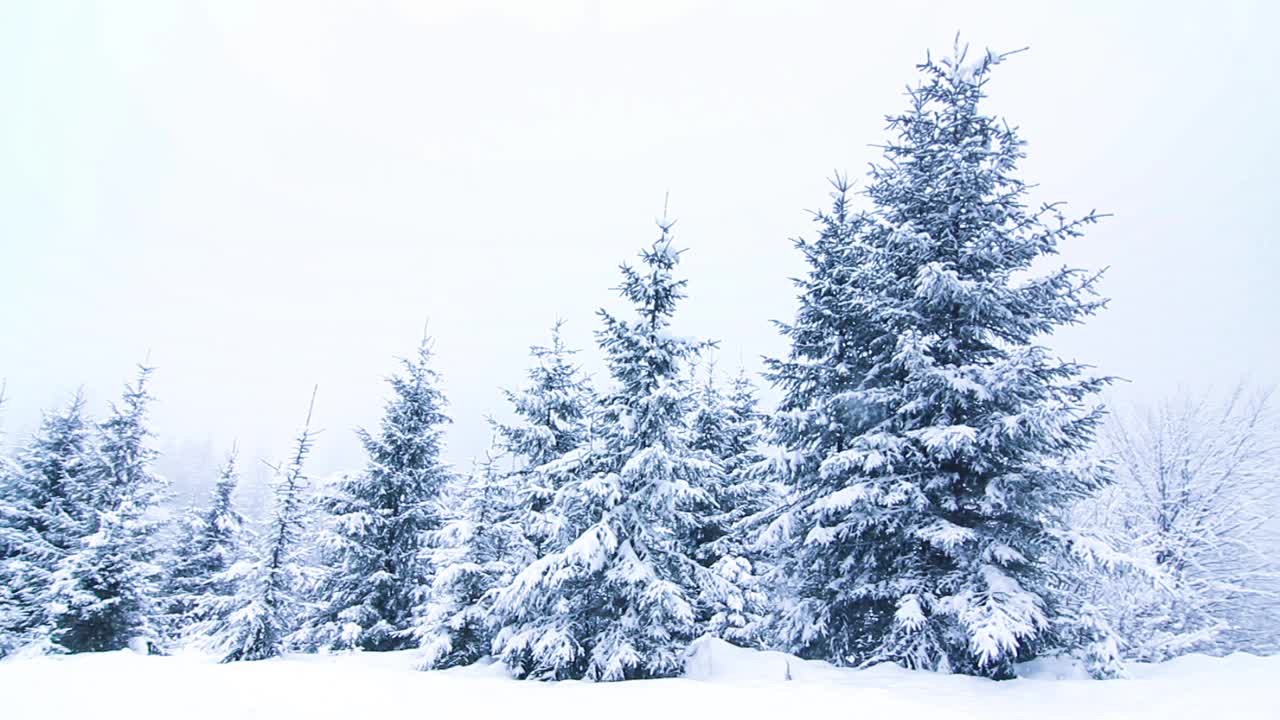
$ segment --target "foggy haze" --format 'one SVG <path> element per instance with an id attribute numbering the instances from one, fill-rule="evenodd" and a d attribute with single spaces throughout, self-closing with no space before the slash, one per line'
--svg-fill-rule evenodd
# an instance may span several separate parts
<path id="1" fill-rule="evenodd" d="M 499 389 L 522 382 L 529 344 L 545 342 L 557 317 L 588 371 L 604 374 L 592 338 L 598 306 L 616 308 L 617 265 L 653 239 L 667 192 L 690 297 L 676 318 L 678 332 L 719 339 L 721 367 L 760 369 L 759 357 L 787 350 L 770 321 L 791 319 L 803 261 L 788 239 L 813 231 L 808 211 L 824 208 L 833 171 L 861 177 L 926 50 L 946 51 L 957 31 L 974 47 L 1031 48 L 1003 64 L 989 87 L 991 109 L 1019 126 L 1029 143 L 1021 174 L 1077 215 L 1094 208 L 1114 215 L 1064 247 L 1064 263 L 1109 269 L 1102 287 L 1112 305 L 1096 319 L 1051 340 L 1058 352 L 1133 381 L 1115 389 L 1118 397 L 1229 383 L 1242 374 L 1275 382 L 1280 294 L 1271 276 L 1280 262 L 1270 210 L 1280 193 L 1275 8 L 1267 3 L 1078 3 L 1068 15 L 1031 3 L 901 3 L 870 9 L 851 3 L 641 3 L 564 1 L 527 4 L 390 2 L 363 7 L 312 3 L 32 3 L 0 9 L 0 371 L 11 397 L 0 421 L 11 443 L 82 383 L 97 413 L 146 356 L 156 368 L 154 426 L 172 464 L 186 457 L 217 459 L 236 439 L 247 457 L 276 458 L 303 419 L 312 385 L 318 385 L 315 475 L 362 464 L 352 428 L 377 425 L 387 375 L 429 327 L 454 420 L 446 454 L 462 467 L 490 443 L 486 417 L 507 411 Z"/>

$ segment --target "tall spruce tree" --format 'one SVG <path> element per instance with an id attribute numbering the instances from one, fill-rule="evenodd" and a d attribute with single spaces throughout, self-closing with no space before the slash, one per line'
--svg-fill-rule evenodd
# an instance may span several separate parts
<path id="1" fill-rule="evenodd" d="M 1089 400 L 1105 383 L 1077 364 L 1058 360 L 1038 342 L 1059 326 L 1081 322 L 1104 304 L 1093 292 L 1097 276 L 1067 267 L 1041 274 L 1039 262 L 1097 218 L 1064 219 L 1056 205 L 1028 208 L 1028 186 L 1014 174 L 1024 149 L 1016 130 L 979 110 L 991 68 L 1007 56 L 989 52 L 973 59 L 960 49 L 951 59 L 924 62 L 907 111 L 889 119 L 896 136 L 885 148 L 885 161 L 871 170 L 868 214 L 850 211 L 844 182 L 837 182 L 834 208 L 818 217 L 819 237 L 798 244 L 812 267 L 799 283 L 801 305 L 795 322 L 782 328 L 793 344 L 788 359 L 771 362 L 771 377 L 785 392 L 775 426 L 778 441 L 789 453 L 794 499 L 765 538 L 784 538 L 785 571 L 795 596 L 777 627 L 784 644 L 793 651 L 847 665 L 881 661 L 1003 678 L 1012 676 L 1013 663 L 1047 649 L 1081 643 L 1072 597 L 1061 591 L 1071 549 L 1064 511 L 1106 481 L 1101 468 L 1082 459 L 1101 415 Z"/>
<path id="2" fill-rule="evenodd" d="M 289 635 L 297 630 L 304 606 L 303 593 L 311 581 L 305 546 L 311 503 L 309 496 L 310 481 L 303 466 L 313 447 L 315 434 L 310 426 L 315 397 L 314 391 L 306 420 L 296 438 L 290 459 L 276 466 L 273 481 L 274 507 L 257 556 L 237 563 L 215 579 L 234 584 L 235 593 L 210 606 L 211 620 L 206 624 L 210 647 L 222 654 L 222 662 L 263 660 L 284 653 Z"/>
<path id="3" fill-rule="evenodd" d="M 81 477 L 88 466 L 89 428 L 83 414 L 84 396 L 79 391 L 62 411 L 44 415 L 39 428 L 11 463 L 6 457 L 0 468 L 0 656 L 23 645 L 45 645 L 52 631 L 49 613 L 49 593 L 54 573 L 59 564 L 78 544 L 85 519 L 87 497 Z"/>
<path id="4" fill-rule="evenodd" d="M 403 361 L 403 373 L 388 379 L 395 395 L 387 403 L 379 434 L 359 433 L 369 460 L 364 472 L 339 478 L 327 488 L 319 502 L 327 520 L 319 542 L 326 569 L 318 585 L 319 608 L 299 635 L 301 642 L 312 647 L 394 650 L 413 646 L 412 621 L 416 601 L 429 585 L 430 565 L 422 563 L 426 534 L 441 527 L 440 498 L 453 473 L 440 457 L 443 428 L 449 421 L 438 375 L 431 367 L 431 342 L 424 337 L 415 359 Z"/>
<path id="5" fill-rule="evenodd" d="M 453 494 L 451 516 L 440 530 L 433 532 L 431 558 L 434 574 L 430 593 L 419 609 L 415 633 L 422 651 L 420 663 L 424 670 L 470 664 L 490 654 L 496 625 L 492 605 L 497 592 L 508 584 L 531 554 L 517 508 L 518 495 L 495 466 L 495 459 L 491 454 L 473 473 L 459 480 Z"/>
<path id="6" fill-rule="evenodd" d="M 643 269 L 622 265 L 621 295 L 636 306 L 637 318 L 625 321 L 601 310 L 604 328 L 596 334 L 617 386 L 603 400 L 598 426 L 602 440 L 585 461 L 591 472 L 573 474 L 556 497 L 562 514 L 585 529 L 523 570 L 499 595 L 496 606 L 505 626 L 495 641 L 495 649 L 519 676 L 611 680 L 676 675 L 683 669 L 683 650 L 699 632 L 694 606 L 702 594 L 725 595 L 725 581 L 693 560 L 692 534 L 701 524 L 697 513 L 710 503 L 705 488 L 722 472 L 713 458 L 690 448 L 685 416 L 689 398 L 684 364 L 706 343 L 674 337 L 668 327 L 686 282 L 672 276 L 679 257 L 664 223 L 658 241 L 641 253 Z"/>
<path id="7" fill-rule="evenodd" d="M 249 532 L 243 515 L 236 510 L 233 497 L 239 482 L 236 452 L 233 448 L 220 469 L 207 507 L 202 510 L 194 508 L 188 510 L 179 521 L 179 535 L 171 553 L 170 566 L 163 595 L 166 606 L 166 632 L 173 640 L 181 640 L 190 629 L 207 622 L 220 606 L 234 594 L 235 588 L 227 572 L 245 556 Z"/>
<path id="8" fill-rule="evenodd" d="M 577 351 L 566 348 L 561 335 L 562 321 L 557 321 L 553 327 L 551 346 L 531 346 L 530 354 L 534 361 L 525 384 L 519 391 L 504 391 L 517 417 L 510 423 L 494 423 L 500 448 L 514 457 L 519 466 L 510 474 L 519 494 L 516 508 L 535 557 L 540 557 L 551 550 L 564 535 L 572 530 L 554 502 L 555 497 L 577 466 L 572 463 L 557 462 L 588 444 L 594 398 L 588 382 L 571 359 Z"/>
<path id="9" fill-rule="evenodd" d="M 161 570 L 154 562 L 156 551 L 155 537 L 160 525 L 151 512 L 167 488 L 167 483 L 153 472 L 151 466 L 158 453 L 147 443 L 151 435 L 145 419 L 153 398 L 146 387 L 153 369 L 141 365 L 135 383 L 126 384 L 121 403 L 112 405 L 109 417 L 97 425 L 96 442 L 83 471 L 83 521 L 76 523 L 80 535 L 68 553 L 60 559 L 51 580 L 49 605 L 55 643 L 70 652 L 116 650 L 140 639 L 154 649 L 159 641 L 156 601 Z"/>

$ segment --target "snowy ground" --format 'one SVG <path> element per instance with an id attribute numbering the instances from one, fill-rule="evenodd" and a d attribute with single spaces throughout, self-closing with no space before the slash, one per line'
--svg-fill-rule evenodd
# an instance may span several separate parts
<path id="1" fill-rule="evenodd" d="M 689 678 L 607 684 L 518 682 L 506 678 L 501 668 L 489 665 L 438 672 L 414 672 L 412 653 L 296 656 L 266 662 L 219 665 L 199 656 L 149 657 L 123 652 L 0 662 L 0 717 L 9 720 L 76 718 L 200 720 L 366 718 L 662 718 L 887 718 L 891 720 L 981 718 L 1215 718 L 1280 718 L 1280 658 L 1237 655 L 1226 658 L 1191 656 L 1160 665 L 1132 667 L 1130 679 L 1104 682 L 1058 677 L 1061 671 L 1048 667 L 1028 667 L 1031 677 L 1002 683 L 882 667 L 861 671 L 843 670 L 778 654 L 744 651 L 717 642 L 704 646 L 690 662 Z M 783 680 L 789 665 L 793 681 Z"/>

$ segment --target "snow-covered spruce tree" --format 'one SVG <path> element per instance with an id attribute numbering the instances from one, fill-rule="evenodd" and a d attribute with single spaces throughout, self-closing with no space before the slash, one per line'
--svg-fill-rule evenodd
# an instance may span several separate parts
<path id="1" fill-rule="evenodd" d="M 89 428 L 83 415 L 84 397 L 78 392 L 62 411 L 45 415 L 38 430 L 12 462 L 5 458 L 0 465 L 0 656 L 23 645 L 47 643 L 51 631 L 49 614 L 49 593 L 55 568 L 80 541 L 86 510 L 84 488 L 80 478 L 86 467 Z"/>
<path id="2" fill-rule="evenodd" d="M 532 346 L 529 351 L 534 361 L 525 384 L 519 391 L 503 391 L 517 416 L 512 423 L 494 423 L 500 448 L 514 457 L 519 466 L 510 474 L 518 487 L 519 497 L 516 508 L 535 557 L 540 557 L 553 548 L 570 528 L 553 501 L 575 465 L 558 461 L 588 444 L 594 399 L 592 391 L 572 357 L 577 351 L 569 349 L 563 343 L 561 332 L 562 322 L 558 320 L 553 328 L 551 346 Z"/>
<path id="3" fill-rule="evenodd" d="M 753 559 L 744 534 L 735 529 L 739 523 L 773 506 L 777 499 L 767 476 L 758 468 L 762 457 L 759 447 L 762 417 L 757 409 L 756 390 L 746 372 L 740 369 L 726 394 L 717 381 L 713 363 L 708 363 L 705 377 L 697 388 L 690 417 L 691 448 L 705 452 L 717 460 L 724 473 L 705 487 L 714 510 L 703 515 L 695 537 L 697 559 L 727 579 L 735 590 L 717 601 L 700 604 L 700 620 L 711 634 L 745 645 L 760 645 L 764 623 L 770 611 L 766 594 L 762 590 L 757 566 L 759 558 Z"/>
<path id="4" fill-rule="evenodd" d="M 684 648 L 699 632 L 694 609 L 701 596 L 722 597 L 729 583 L 693 560 L 692 536 L 710 499 L 703 489 L 722 473 L 713 458 L 690 448 L 686 423 L 688 384 L 683 366 L 705 343 L 673 337 L 668 328 L 686 282 L 672 277 L 678 257 L 664 223 L 660 238 L 642 253 L 643 269 L 623 265 L 622 296 L 636 305 L 637 319 L 628 322 L 601 310 L 604 328 L 596 334 L 617 387 L 604 397 L 597 428 L 603 440 L 588 460 L 591 472 L 573 475 L 555 498 L 566 518 L 578 518 L 586 529 L 558 549 L 535 561 L 502 590 L 495 604 L 504 626 L 495 641 L 495 650 L 518 676 L 540 678 L 582 678 L 604 680 L 670 676 L 682 671 Z"/>
<path id="5" fill-rule="evenodd" d="M 489 456 L 472 474 L 459 480 L 450 505 L 455 509 L 442 528 L 432 533 L 430 559 L 435 574 L 427 601 L 420 607 L 414 633 L 422 650 L 420 663 L 424 670 L 470 664 L 490 654 L 495 627 L 492 605 L 497 592 L 508 584 L 532 553 L 517 511 L 517 494 L 495 466 L 495 457 Z"/>
<path id="6" fill-rule="evenodd" d="M 729 500 L 722 503 L 733 510 L 732 520 L 736 523 L 745 517 L 773 508 L 778 502 L 777 489 L 761 471 L 760 465 L 765 459 L 763 451 L 766 415 L 759 410 L 758 387 L 742 367 L 732 379 L 726 397 L 732 420 L 730 430 L 732 455 L 724 461 L 726 471 L 735 478 Z"/>
<path id="7" fill-rule="evenodd" d="M 1033 265 L 1096 219 L 1093 214 L 1068 222 L 1053 205 L 1027 208 L 1028 186 L 1014 175 L 1024 147 L 1015 130 L 979 110 L 990 71 L 1005 55 L 988 52 L 973 60 L 960 49 L 952 59 L 922 63 L 923 82 L 910 91 L 911 108 L 889 120 L 898 137 L 884 148 L 885 162 L 871 171 L 869 214 L 851 213 L 844 183 L 838 181 L 833 211 L 819 215 L 819 237 L 799 244 L 812 268 L 799 283 L 801 306 L 795 322 L 782 328 L 793 344 L 788 359 L 771 362 L 771 377 L 785 393 L 775 427 L 778 441 L 789 453 L 794 497 L 763 539 L 786 541 L 780 549 L 793 597 L 776 627 L 782 642 L 792 651 L 846 665 L 890 661 L 904 665 L 1004 678 L 1013 675 L 1013 663 L 1044 651 L 1083 643 L 1078 613 L 1066 589 L 1073 541 L 1064 518 L 1069 506 L 1106 484 L 1104 468 L 1083 458 L 1102 415 L 1089 399 L 1105 384 L 1077 364 L 1058 360 L 1037 342 L 1058 327 L 1082 321 L 1104 305 L 1094 294 L 1096 276 L 1065 268 L 1034 276 Z"/>
<path id="8" fill-rule="evenodd" d="M 318 609 L 296 638 L 302 645 L 320 648 L 356 648 L 379 651 L 412 647 L 411 625 L 416 598 L 429 585 L 430 567 L 422 562 L 425 535 L 441 526 L 440 496 L 453 474 L 440 457 L 443 428 L 449 421 L 438 375 L 431 367 L 431 342 L 424 337 L 414 361 L 403 360 L 403 372 L 388 379 L 395 395 L 387 403 L 379 434 L 359 433 L 369 461 L 363 473 L 339 477 L 323 491 L 319 504 L 326 517 L 319 544 L 325 570 L 317 586 Z"/>
<path id="9" fill-rule="evenodd" d="M 234 594 L 235 587 L 226 572 L 243 559 L 247 550 L 248 532 L 244 518 L 235 508 L 233 495 L 239 483 L 239 476 L 236 465 L 237 455 L 233 448 L 220 469 L 207 508 L 201 510 L 190 508 L 179 520 L 179 535 L 172 549 L 164 593 L 166 632 L 172 640 L 181 640 L 189 629 L 209 620 L 211 614 Z"/>
<path id="10" fill-rule="evenodd" d="M 743 369 L 732 378 L 727 394 L 715 379 L 714 366 L 709 366 L 705 377 L 696 390 L 690 415 L 691 448 L 707 452 L 719 462 L 724 472 L 725 480 L 706 487 L 720 513 L 709 515 L 698 542 L 711 549 L 721 547 L 719 540 L 728 534 L 733 525 L 744 518 L 769 508 L 773 504 L 772 489 L 754 467 L 764 458 L 760 449 L 763 415 L 759 412 L 755 386 Z M 740 539 L 734 538 L 734 542 L 741 548 Z"/>
<path id="11" fill-rule="evenodd" d="M 16 464 L 8 455 L 0 454 L 0 660 L 8 655 L 22 643 L 21 632 L 26 623 L 26 612 L 18 597 L 17 586 L 10 564 L 16 556 L 16 552 L 7 536 L 9 527 L 17 522 L 16 494 L 12 490 L 16 476 Z M 3 448 L 3 411 L 7 400 L 5 383 L 0 380 L 0 448 Z"/>
<path id="12" fill-rule="evenodd" d="M 709 358 L 700 365 L 691 365 L 689 382 L 693 389 L 693 397 L 690 409 L 687 414 L 690 431 L 689 443 L 691 448 L 706 452 L 723 462 L 736 454 L 734 445 L 735 438 L 731 434 L 730 427 L 733 423 L 724 393 L 718 381 L 714 358 Z"/>
<path id="13" fill-rule="evenodd" d="M 22 641 L 20 635 L 25 622 L 26 612 L 18 598 L 16 584 L 9 566 L 16 553 L 6 536 L 6 529 L 15 522 L 18 514 L 11 486 L 15 483 L 16 465 L 9 456 L 0 453 L 0 660 L 10 654 Z M 3 418 L 4 406 L 7 400 L 5 383 L 0 380 L 0 422 Z M 0 447 L 3 447 L 3 426 L 0 424 Z"/>
<path id="14" fill-rule="evenodd" d="M 239 562 L 215 579 L 234 584 L 235 593 L 210 606 L 211 619 L 206 625 L 211 647 L 222 655 L 222 662 L 261 660 L 280 655 L 285 649 L 288 636 L 297 629 L 303 610 L 302 593 L 311 581 L 304 541 L 306 536 L 311 504 L 308 495 L 310 480 L 305 472 L 304 464 L 313 446 L 315 434 L 310 427 L 315 396 L 314 391 L 306 420 L 297 437 L 289 460 L 276 466 L 273 480 L 274 508 L 256 557 Z"/>
<path id="15" fill-rule="evenodd" d="M 110 416 L 98 425 L 96 443 L 82 472 L 84 520 L 79 524 L 82 535 L 58 564 L 52 578 L 49 604 L 54 643 L 70 652 L 119 650 L 137 639 L 154 649 L 159 643 L 156 602 L 161 572 L 153 561 L 156 553 L 155 536 L 161 525 L 151 512 L 168 485 L 150 469 L 157 454 L 147 443 L 151 434 L 146 424 L 146 414 L 153 399 L 146 388 L 152 369 L 140 366 L 136 382 L 126 385 L 120 405 L 112 404 Z"/>
<path id="16" fill-rule="evenodd" d="M 8 655 L 23 642 L 21 635 L 26 622 L 27 612 L 19 598 L 15 574 L 10 566 L 17 554 L 7 536 L 9 528 L 17 523 L 18 513 L 15 493 L 11 490 L 16 482 L 17 470 L 14 462 L 8 455 L 0 454 L 0 660 Z M 2 423 L 4 407 L 7 401 L 6 384 L 0 380 L 0 423 Z M 0 424 L 0 448 L 2 448 L 4 437 L 2 424 Z"/>

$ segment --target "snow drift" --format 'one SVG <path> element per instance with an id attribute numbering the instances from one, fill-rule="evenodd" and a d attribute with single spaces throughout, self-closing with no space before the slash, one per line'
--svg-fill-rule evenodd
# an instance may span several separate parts
<path id="1" fill-rule="evenodd" d="M 686 678 L 597 684 L 577 682 L 546 683 L 510 680 L 502 666 L 487 662 L 453 670 L 418 672 L 415 652 L 296 655 L 261 662 L 221 665 L 204 656 L 152 657 L 127 651 L 0 661 L 0 715 L 9 720 L 102 718 L 207 720 L 235 718 L 352 718 L 469 717 L 567 718 L 606 715 L 611 718 L 756 717 L 772 718 L 840 716 L 850 718 L 1063 718 L 1280 718 L 1274 683 L 1280 675 L 1280 658 L 1238 654 L 1223 658 L 1189 656 L 1158 665 L 1131 665 L 1129 679 L 1100 681 L 1075 678 L 1068 666 L 1042 661 L 1019 668 L 1027 677 L 1005 682 L 880 666 L 859 672 L 778 653 L 744 650 L 718 640 L 702 639 L 690 650 Z"/>

